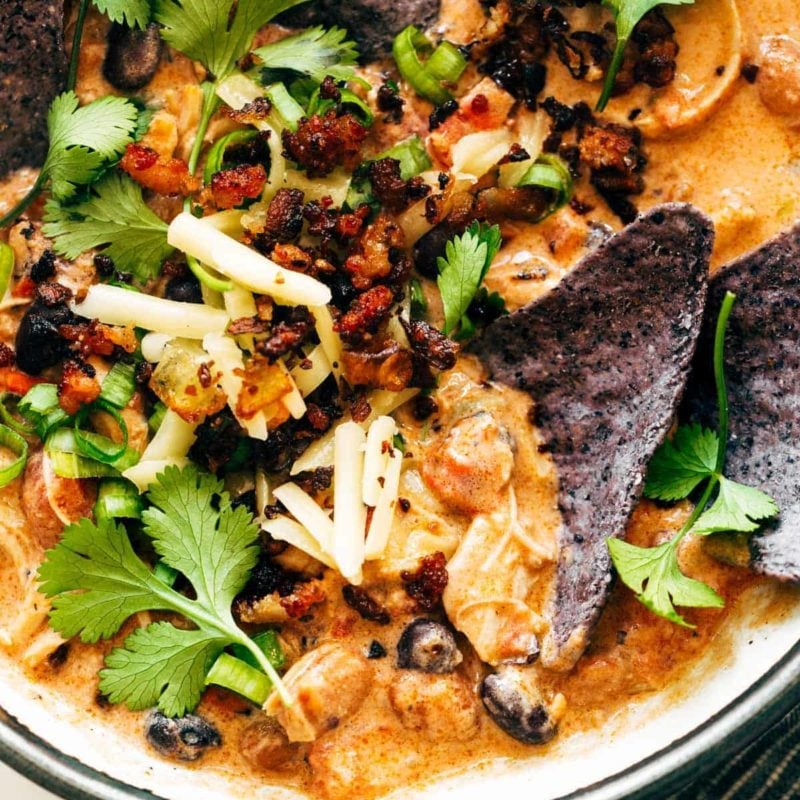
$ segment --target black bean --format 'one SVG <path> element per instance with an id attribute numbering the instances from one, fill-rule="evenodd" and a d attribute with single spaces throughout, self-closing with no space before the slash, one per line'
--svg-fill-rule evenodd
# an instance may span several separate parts
<path id="1" fill-rule="evenodd" d="M 481 686 L 481 697 L 488 712 L 496 724 L 512 737 L 527 744 L 542 744 L 552 739 L 556 732 L 556 726 L 537 691 L 526 683 L 523 671 L 512 667 L 505 667 L 496 673 L 486 677 Z"/>
<path id="2" fill-rule="evenodd" d="M 67 344 L 59 335 L 59 326 L 71 322 L 72 316 L 64 304 L 48 307 L 36 301 L 26 312 L 18 328 L 15 345 L 17 364 L 20 369 L 32 375 L 37 375 L 47 368 L 56 364 L 67 355 Z"/>
<path id="3" fill-rule="evenodd" d="M 203 299 L 200 284 L 196 277 L 191 274 L 174 276 L 168 283 L 166 287 L 165 294 L 166 298 L 177 302 L 192 303 L 198 304 L 203 303 Z"/>
<path id="4" fill-rule="evenodd" d="M 152 23 L 144 30 L 114 23 L 108 33 L 108 47 L 103 65 L 103 75 L 114 87 L 122 91 L 135 91 L 141 89 L 151 81 L 158 68 L 162 51 L 162 44 L 158 24 Z"/>
<path id="5" fill-rule="evenodd" d="M 178 719 L 168 718 L 158 711 L 154 711 L 148 716 L 146 726 L 146 737 L 151 746 L 163 756 L 182 761 L 194 761 L 200 758 L 209 747 L 219 747 L 222 742 L 221 736 L 215 727 L 200 716 L 190 714 Z"/>
<path id="6" fill-rule="evenodd" d="M 410 623 L 403 632 L 397 646 L 398 657 L 397 666 L 403 669 L 415 669 L 440 674 L 453 672 L 463 659 L 462 654 L 458 649 L 454 634 L 447 626 L 429 619 L 419 618 Z"/>

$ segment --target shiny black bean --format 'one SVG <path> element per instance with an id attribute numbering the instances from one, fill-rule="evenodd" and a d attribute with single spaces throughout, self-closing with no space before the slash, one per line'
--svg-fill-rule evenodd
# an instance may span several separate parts
<path id="1" fill-rule="evenodd" d="M 115 88 L 126 92 L 139 90 L 151 81 L 159 66 L 162 50 L 162 44 L 158 24 L 152 23 L 144 30 L 115 23 L 110 28 L 107 39 L 108 46 L 103 66 L 103 75 Z"/>
<path id="2" fill-rule="evenodd" d="M 168 283 L 165 290 L 166 298 L 177 302 L 194 303 L 196 304 L 203 303 L 203 298 L 200 284 L 197 278 L 191 274 L 175 276 Z"/>
<path id="3" fill-rule="evenodd" d="M 398 659 L 396 664 L 403 669 L 413 669 L 440 674 L 453 672 L 463 658 L 461 653 L 458 649 L 454 634 L 447 626 L 429 619 L 420 618 L 413 621 L 405 628 L 397 646 Z"/>
<path id="4" fill-rule="evenodd" d="M 486 677 L 481 686 L 481 697 L 488 712 L 496 724 L 512 737 L 526 744 L 539 744 L 547 742 L 555 735 L 557 726 L 553 721 L 538 692 L 525 681 L 522 670 L 506 666 L 496 673 Z"/>
<path id="5" fill-rule="evenodd" d="M 202 757 L 208 748 L 221 746 L 222 740 L 216 728 L 200 716 L 190 714 L 178 719 L 168 718 L 158 711 L 154 711 L 148 716 L 146 726 L 146 737 L 151 746 L 163 756 L 181 761 L 194 761 Z"/>
<path id="6" fill-rule="evenodd" d="M 37 375 L 47 368 L 56 364 L 67 355 L 67 343 L 60 337 L 58 331 L 60 325 L 68 324 L 72 319 L 72 315 L 64 305 L 57 305 L 49 307 L 37 302 L 28 308 L 18 328 L 15 345 L 17 366 L 22 370 L 33 375 Z"/>

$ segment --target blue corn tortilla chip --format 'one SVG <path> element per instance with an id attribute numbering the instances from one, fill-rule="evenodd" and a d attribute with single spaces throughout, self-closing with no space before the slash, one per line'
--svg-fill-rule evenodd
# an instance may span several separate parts
<path id="1" fill-rule="evenodd" d="M 37 0 L 3 0 L 0 4 L 0 178 L 21 166 L 40 166 L 43 162 L 48 148 L 47 125 L 47 112 L 52 99 L 65 88 L 68 64 L 64 41 L 64 14 L 63 3 Z"/>
<path id="2" fill-rule="evenodd" d="M 535 419 L 558 470 L 561 520 L 555 587 L 548 614 L 552 626 L 542 646 L 542 664 L 555 669 L 569 669 L 581 655 L 606 600 L 613 577 L 606 539 L 622 535 L 641 490 L 648 462 L 669 429 L 684 390 L 701 326 L 707 288 L 707 270 L 713 242 L 712 222 L 692 206 L 671 204 L 652 210 L 584 258 L 548 295 L 489 326 L 473 348 L 487 366 L 492 379 L 529 393 L 534 401 Z"/>
<path id="3" fill-rule="evenodd" d="M 707 425 L 715 425 L 716 405 L 713 372 L 713 349 L 714 329 L 721 304 L 727 290 L 737 295 L 725 344 L 725 358 L 730 410 L 730 432 L 725 471 L 730 478 L 759 488 L 774 497 L 780 509 L 780 517 L 750 539 L 751 565 L 757 572 L 787 581 L 800 581 L 800 224 L 717 272 L 710 283 L 708 307 L 685 413 Z"/>

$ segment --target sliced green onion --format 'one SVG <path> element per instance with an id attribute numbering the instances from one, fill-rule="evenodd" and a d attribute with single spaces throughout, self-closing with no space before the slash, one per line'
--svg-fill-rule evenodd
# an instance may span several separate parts
<path id="1" fill-rule="evenodd" d="M 11 450 L 17 457 L 14 461 L 0 469 L 0 488 L 5 487 L 19 476 L 23 471 L 27 462 L 28 452 L 28 444 L 24 438 L 18 433 L 5 425 L 0 425 L 0 446 Z"/>
<path id="2" fill-rule="evenodd" d="M 161 560 L 159 560 L 155 565 L 153 569 L 153 575 L 164 584 L 170 587 L 174 585 L 179 573 L 178 571 L 171 567 Z"/>
<path id="3" fill-rule="evenodd" d="M 241 660 L 225 653 L 222 653 L 212 667 L 206 678 L 206 686 L 214 684 L 232 691 L 260 706 L 264 704 L 271 693 L 273 686 L 272 682 L 264 673 Z"/>
<path id="4" fill-rule="evenodd" d="M 319 89 L 312 94 L 307 107 L 307 112 L 308 116 L 319 115 L 323 115 L 329 110 L 339 105 L 344 106 L 350 106 L 356 109 L 355 117 L 360 117 L 361 122 L 367 127 L 371 127 L 374 122 L 374 115 L 368 104 L 353 92 L 345 88 L 339 88 L 340 98 L 338 103 L 330 99 L 322 100 Z"/>
<path id="5" fill-rule="evenodd" d="M 18 403 L 18 410 L 21 415 L 32 424 L 39 438 L 44 440 L 51 431 L 69 422 L 70 416 L 60 406 L 58 400 L 58 390 L 56 384 L 44 384 L 34 385 Z"/>
<path id="6" fill-rule="evenodd" d="M 293 132 L 297 130 L 299 122 L 306 114 L 303 108 L 291 95 L 284 84 L 276 83 L 266 89 L 265 94 L 272 105 L 272 110 L 270 114 L 270 118 L 278 128 L 286 128 Z"/>
<path id="7" fill-rule="evenodd" d="M 230 146 L 249 142 L 257 136 L 258 132 L 254 130 L 236 130 L 219 139 L 210 149 L 206 161 L 204 172 L 204 184 L 210 184 L 213 177 L 217 172 L 221 171 L 225 162 L 225 153 Z"/>
<path id="8" fill-rule="evenodd" d="M 116 408 L 106 403 L 100 401 L 90 406 L 85 406 L 76 416 L 74 422 L 74 436 L 81 454 L 104 464 L 115 465 L 117 461 L 125 455 L 128 447 L 128 429 L 124 419 Z M 111 416 L 119 427 L 122 437 L 122 442 L 116 442 L 105 436 L 81 429 L 90 413 L 101 410 Z"/>
<path id="9" fill-rule="evenodd" d="M 261 650 L 275 669 L 280 669 L 285 666 L 286 660 L 278 635 L 275 631 L 268 630 L 252 637 L 254 642 Z M 241 660 L 256 668 L 261 669 L 260 665 L 254 655 L 245 647 L 241 645 L 233 645 L 231 649 L 234 655 Z"/>
<path id="10" fill-rule="evenodd" d="M 75 454 L 61 451 L 48 451 L 48 455 L 55 474 L 62 478 L 77 479 L 88 479 L 114 477 L 119 477 L 120 472 L 111 466 Z"/>
<path id="11" fill-rule="evenodd" d="M 94 508 L 94 514 L 97 520 L 132 519 L 140 519 L 142 515 L 143 505 L 138 489 L 129 481 L 124 479 L 108 478 L 100 482 L 97 499 Z"/>
<path id="12" fill-rule="evenodd" d="M 11 280 L 15 263 L 15 255 L 13 250 L 7 243 L 0 243 L 0 299 L 2 299 L 7 293 Z"/>
<path id="13" fill-rule="evenodd" d="M 398 143 L 388 150 L 376 156 L 376 160 L 387 158 L 397 159 L 400 163 L 401 178 L 407 181 L 432 168 L 432 162 L 423 141 L 418 134 L 410 138 Z"/>
<path id="14" fill-rule="evenodd" d="M 454 82 L 458 80 L 466 67 L 466 61 L 454 46 L 444 41 L 435 51 L 430 41 L 415 26 L 408 26 L 395 39 L 393 45 L 393 54 L 399 70 L 402 75 L 420 96 L 424 97 L 437 105 L 441 105 L 451 99 L 451 94 L 443 85 L 443 81 Z M 419 58 L 423 54 L 430 54 L 426 64 Z M 433 69 L 429 68 L 433 61 Z"/>
<path id="15" fill-rule="evenodd" d="M 194 276 L 204 285 L 216 292 L 224 293 L 233 290 L 234 286 L 232 281 L 222 278 L 218 278 L 210 274 L 207 270 L 197 259 L 190 255 L 186 254 L 187 265 Z"/>
<path id="16" fill-rule="evenodd" d="M 567 165 L 561 158 L 552 154 L 541 154 L 518 183 L 519 187 L 533 186 L 554 191 L 553 200 L 544 214 L 537 221 L 543 220 L 565 205 L 570 201 L 573 190 L 573 183 L 572 176 Z"/>
<path id="17" fill-rule="evenodd" d="M 117 362 L 113 366 L 103 381 L 100 395 L 100 399 L 119 409 L 125 408 L 134 396 L 136 386 L 134 365 Z"/>
<path id="18" fill-rule="evenodd" d="M 167 411 L 166 405 L 159 401 L 155 404 L 153 412 L 148 420 L 149 431 L 153 434 L 157 433 L 166 415 Z"/>
<path id="19" fill-rule="evenodd" d="M 425 65 L 426 70 L 440 81 L 452 83 L 457 82 L 469 64 L 459 49 L 449 42 L 443 41 L 432 54 Z"/>
<path id="20" fill-rule="evenodd" d="M 127 449 L 111 463 L 85 456 L 84 446 L 88 440 L 98 452 L 102 452 L 119 446 L 108 438 L 95 433 L 80 431 L 80 438 L 74 429 L 62 427 L 49 434 L 45 443 L 45 447 L 55 465 L 57 461 L 60 466 L 55 471 L 63 477 L 119 477 L 120 473 L 139 462 L 139 453 L 131 448 Z M 60 469 L 71 474 L 62 474 Z"/>
<path id="21" fill-rule="evenodd" d="M 17 433 L 23 436 L 30 436 L 36 433 L 35 427 L 31 424 L 27 424 L 17 418 L 13 412 L 9 409 L 7 404 L 16 398 L 18 402 L 17 396 L 9 392 L 0 393 L 0 418 L 6 425 Z"/>

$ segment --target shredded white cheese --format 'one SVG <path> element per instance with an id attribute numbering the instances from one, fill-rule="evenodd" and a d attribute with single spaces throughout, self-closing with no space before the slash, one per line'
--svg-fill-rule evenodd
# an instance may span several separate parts
<path id="1" fill-rule="evenodd" d="M 399 487 L 403 461 L 403 453 L 398 449 L 392 448 L 383 477 L 383 484 L 374 509 L 370 523 L 366 544 L 365 556 L 366 560 L 373 560 L 381 557 L 386 549 L 390 536 L 399 494 Z"/>
<path id="2" fill-rule="evenodd" d="M 281 402 L 294 419 L 300 419 L 307 413 L 307 407 L 302 395 L 297 386 L 283 359 L 279 359 L 276 363 L 284 374 L 291 385 L 290 391 L 281 398 Z"/>
<path id="3" fill-rule="evenodd" d="M 310 276 L 282 268 L 267 258 L 187 212 L 183 212 L 176 217 L 169 226 L 168 241 L 174 247 L 194 257 L 253 292 L 269 295 L 286 304 L 314 306 L 325 305 L 331 301 L 331 292 L 325 285 Z"/>
<path id="4" fill-rule="evenodd" d="M 306 365 L 297 365 L 291 370 L 290 374 L 302 396 L 307 397 L 322 384 L 331 372 L 331 367 L 322 345 L 318 345 L 308 355 L 305 360 L 310 363 L 310 367 L 306 369 Z"/>
<path id="5" fill-rule="evenodd" d="M 123 477 L 135 484 L 141 494 L 146 492 L 151 484 L 155 483 L 157 476 L 163 472 L 168 466 L 176 466 L 182 468 L 190 464 L 189 458 L 174 458 L 159 460 L 151 460 L 143 461 L 123 472 Z"/>
<path id="6" fill-rule="evenodd" d="M 336 566 L 330 556 L 323 551 L 314 537 L 307 529 L 297 522 L 287 517 L 280 515 L 275 518 L 267 521 L 262 525 L 262 529 L 271 535 L 274 539 L 285 542 L 299 549 L 334 570 Z"/>
<path id="7" fill-rule="evenodd" d="M 162 358 L 167 345 L 174 337 L 166 334 L 150 332 L 145 335 L 141 341 L 141 353 L 145 361 L 152 363 L 158 363 Z"/>
<path id="8" fill-rule="evenodd" d="M 364 467 L 364 476 L 362 494 L 364 503 L 368 506 L 376 507 L 381 493 L 383 481 L 387 470 L 388 463 L 393 446 L 393 438 L 397 431 L 396 423 L 393 418 L 386 416 L 381 416 L 374 421 L 368 430 L 365 450 Z"/>
<path id="9" fill-rule="evenodd" d="M 286 508 L 309 532 L 314 538 L 323 551 L 331 552 L 334 535 L 334 525 L 326 512 L 304 491 L 296 484 L 289 482 L 274 489 L 273 494 Z"/>
<path id="10" fill-rule="evenodd" d="M 83 301 L 70 303 L 70 310 L 77 315 L 111 325 L 126 326 L 130 325 L 175 337 L 201 339 L 209 332 L 223 333 L 231 320 L 226 312 L 205 305 L 184 303 L 156 297 L 143 293 L 103 284 L 97 284 L 90 287 Z"/>
<path id="11" fill-rule="evenodd" d="M 309 309 L 315 320 L 315 327 L 323 349 L 337 380 L 341 377 L 341 361 L 343 349 L 341 339 L 334 329 L 334 322 L 329 308 L 325 305 Z"/>
<path id="12" fill-rule="evenodd" d="M 172 459 L 180 459 L 185 457 L 196 440 L 196 431 L 197 425 L 187 422 L 171 409 L 167 409 L 159 428 L 142 455 L 140 463 L 147 461 L 162 461 Z"/>
<path id="13" fill-rule="evenodd" d="M 363 450 L 366 443 L 366 434 L 361 426 L 352 421 L 341 425 L 336 429 L 334 440 L 334 527 L 331 553 L 342 575 L 353 585 L 359 585 L 362 580 L 361 570 L 365 555 L 366 508 L 362 499 L 364 460 Z"/>

